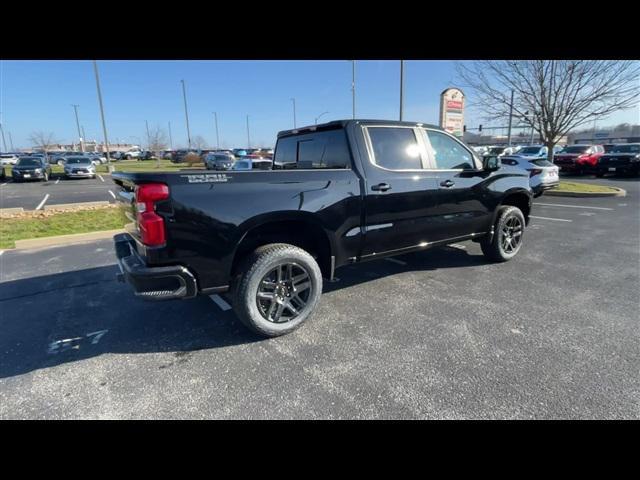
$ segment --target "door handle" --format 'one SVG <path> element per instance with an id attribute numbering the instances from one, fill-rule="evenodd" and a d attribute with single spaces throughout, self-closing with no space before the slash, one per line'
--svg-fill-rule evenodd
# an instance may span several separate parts
<path id="1" fill-rule="evenodd" d="M 380 191 L 384 192 L 391 189 L 391 186 L 387 183 L 381 183 L 379 184 L 370 186 L 373 191 Z"/>
<path id="2" fill-rule="evenodd" d="M 447 180 L 440 182 L 440 186 L 447 188 L 449 188 L 455 185 L 455 184 L 456 183 L 449 179 L 448 178 Z"/>

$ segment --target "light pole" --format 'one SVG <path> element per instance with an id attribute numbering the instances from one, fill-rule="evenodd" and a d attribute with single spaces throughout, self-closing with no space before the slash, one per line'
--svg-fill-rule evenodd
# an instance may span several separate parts
<path id="1" fill-rule="evenodd" d="M 11 150 L 14 151 L 14 147 L 12 141 L 12 137 L 10 132 L 9 130 L 8 134 L 10 142 Z"/>
<path id="2" fill-rule="evenodd" d="M 250 136 L 249 123 L 249 115 L 246 115 L 247 136 L 248 142 L 247 148 L 251 148 Z"/>
<path id="3" fill-rule="evenodd" d="M 296 103 L 295 98 L 291 98 L 291 99 L 293 103 L 293 112 L 294 126 L 294 130 L 296 127 Z"/>
<path id="4" fill-rule="evenodd" d="M 171 124 L 172 123 L 168 122 L 168 128 L 170 144 L 170 149 L 173 150 L 172 136 L 171 131 Z"/>
<path id="5" fill-rule="evenodd" d="M 213 112 L 215 122 L 216 140 L 216 149 L 219 150 L 220 146 L 219 133 L 218 129 L 218 125 L 217 112 Z"/>
<path id="6" fill-rule="evenodd" d="M 70 106 L 74 107 L 78 135 L 80 140 L 80 147 L 82 152 L 84 152 L 84 148 L 83 139 L 79 123 L 78 112 L 78 110 L 77 110 L 80 105 L 73 104 Z"/>
<path id="7" fill-rule="evenodd" d="M 400 99 L 399 120 L 402 121 L 403 119 L 403 113 L 404 91 L 404 60 L 400 60 Z"/>
<path id="8" fill-rule="evenodd" d="M 146 129 L 147 139 L 147 150 L 149 151 L 151 150 L 150 141 L 150 136 L 148 122 L 149 121 L 145 120 Z"/>
<path id="9" fill-rule="evenodd" d="M 4 129 L 3 129 L 1 121 L 0 122 L 0 132 L 2 135 L 2 137 L 4 149 L 5 153 L 7 150 L 6 142 L 4 134 Z"/>
<path id="10" fill-rule="evenodd" d="M 352 60 L 352 118 L 355 119 L 356 117 L 356 109 L 355 88 L 355 60 Z"/>
<path id="11" fill-rule="evenodd" d="M 104 112 L 99 79 L 97 63 L 95 60 L 93 61 L 94 67 L 99 103 L 101 115 L 102 127 L 103 125 L 104 142 L 106 151 L 107 163 L 108 170 L 111 171 L 110 160 L 109 145 L 106 125 L 104 117 Z"/>
<path id="12" fill-rule="evenodd" d="M 317 126 L 318 119 L 323 115 L 328 113 L 330 112 L 326 111 L 322 113 L 317 117 L 315 119 L 315 123 Z"/>
<path id="13" fill-rule="evenodd" d="M 187 105 L 186 92 L 185 84 L 184 80 L 181 80 L 183 92 L 184 105 L 185 111 L 186 122 L 188 138 L 188 147 L 190 151 L 191 149 L 191 138 L 189 125 L 189 121 Z"/>

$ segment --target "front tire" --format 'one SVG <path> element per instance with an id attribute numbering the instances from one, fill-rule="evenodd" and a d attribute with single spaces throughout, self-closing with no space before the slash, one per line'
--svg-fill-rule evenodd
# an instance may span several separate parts
<path id="1" fill-rule="evenodd" d="M 242 323 L 255 333 L 268 337 L 274 337 L 289 333 L 304 323 L 314 311 L 322 293 L 322 275 L 318 264 L 308 252 L 292 245 L 280 243 L 275 243 L 260 247 L 254 251 L 241 268 L 240 276 L 233 293 L 234 310 Z"/>
<path id="2" fill-rule="evenodd" d="M 514 206 L 503 206 L 499 208 L 494 230 L 494 234 L 492 239 L 484 238 L 480 243 L 483 254 L 490 260 L 496 262 L 504 262 L 509 260 L 515 256 L 521 248 L 525 225 L 525 219 L 520 209 Z"/>

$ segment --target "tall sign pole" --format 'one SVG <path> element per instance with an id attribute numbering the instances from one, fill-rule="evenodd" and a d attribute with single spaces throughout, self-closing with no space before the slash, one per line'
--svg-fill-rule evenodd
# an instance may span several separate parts
<path id="1" fill-rule="evenodd" d="M 186 123 L 188 138 L 188 147 L 190 151 L 191 149 L 191 138 L 189 124 L 188 110 L 187 106 L 186 91 L 185 84 L 184 80 L 181 80 L 183 92 L 184 105 L 185 111 Z"/>
<path id="2" fill-rule="evenodd" d="M 103 103 L 101 93 L 98 70 L 97 63 L 94 59 L 93 63 L 96 81 L 101 117 L 102 124 L 104 137 L 104 141 L 106 152 L 108 170 L 111 171 L 110 158 L 110 151 L 105 120 L 104 115 Z"/>

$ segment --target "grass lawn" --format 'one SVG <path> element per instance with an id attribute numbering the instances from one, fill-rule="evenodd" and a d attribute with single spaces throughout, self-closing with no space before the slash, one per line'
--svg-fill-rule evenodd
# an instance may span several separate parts
<path id="1" fill-rule="evenodd" d="M 554 192 L 563 192 L 586 193 L 613 193 L 617 191 L 613 188 L 607 186 L 592 184 L 588 184 L 576 182 L 561 181 L 558 187 L 553 189 Z"/>
<path id="2" fill-rule="evenodd" d="M 118 229 L 124 226 L 129 221 L 120 208 L 106 208 L 102 209 L 71 212 L 62 212 L 46 217 L 24 218 L 6 218 L 0 219 L 0 248 L 15 248 L 15 240 L 38 238 L 61 235 Z"/>

